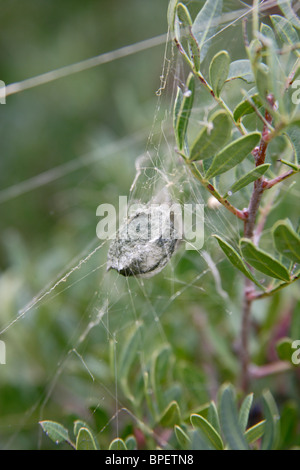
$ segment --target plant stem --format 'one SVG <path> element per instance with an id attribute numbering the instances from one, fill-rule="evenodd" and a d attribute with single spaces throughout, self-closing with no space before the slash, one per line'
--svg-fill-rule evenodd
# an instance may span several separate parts
<path id="1" fill-rule="evenodd" d="M 205 180 L 205 179 L 200 172 L 195 163 L 185 159 L 185 160 L 189 167 L 192 173 L 210 193 L 211 194 L 228 210 L 233 214 L 240 219 L 245 221 L 247 218 L 247 212 L 238 209 L 234 206 L 225 198 L 223 198 L 209 181 Z"/>
<path id="2" fill-rule="evenodd" d="M 242 135 L 246 135 L 247 131 L 244 126 L 241 122 L 236 122 L 230 109 L 221 97 L 216 96 L 212 88 L 201 73 L 200 71 L 196 70 L 194 65 L 185 52 L 180 43 L 175 37 L 174 39 L 175 45 L 180 53 L 188 64 L 193 73 L 195 77 L 199 79 L 201 83 L 207 90 L 214 99 L 227 113 L 230 117 L 233 123 Z"/>
<path id="3" fill-rule="evenodd" d="M 235 126 L 240 132 L 242 135 L 246 135 L 247 131 L 244 126 L 241 122 L 236 122 L 233 115 L 232 111 L 230 109 L 221 97 L 216 96 L 216 95 L 211 87 L 200 72 L 199 71 L 195 71 L 193 66 L 193 72 L 195 75 L 206 88 L 215 100 L 227 113 L 229 115 Z"/>
<path id="4" fill-rule="evenodd" d="M 241 338 L 241 386 L 245 393 L 248 391 L 250 380 L 249 368 L 250 364 L 249 345 L 250 322 L 252 301 L 253 300 L 250 294 L 253 290 L 253 283 L 246 277 L 244 288 L 244 300 L 242 317 Z M 253 239 L 256 220 L 257 215 L 264 189 L 264 178 L 262 177 L 254 181 L 254 186 L 247 212 L 248 216 L 244 222 L 244 237 L 251 239 Z M 266 109 L 265 114 L 265 121 L 263 128 L 261 140 L 256 156 L 256 167 L 265 163 L 266 152 L 269 140 L 268 137 L 270 132 L 269 125 L 272 121 L 272 116 Z M 274 106 L 274 99 L 272 95 L 268 96 L 268 100 L 271 106 Z"/>
<path id="5" fill-rule="evenodd" d="M 292 366 L 289 362 L 285 361 L 278 361 L 273 363 L 267 364 L 263 366 L 251 366 L 250 373 L 251 377 L 256 379 L 266 377 L 270 375 L 281 373 L 292 370 Z"/>
<path id="6" fill-rule="evenodd" d="M 250 363 L 249 346 L 249 336 L 250 324 L 251 310 L 252 300 L 246 295 L 252 288 L 252 282 L 248 277 L 245 281 L 245 293 L 244 298 L 243 311 L 241 331 L 241 387 L 246 393 L 249 388 L 250 381 L 249 368 Z"/>
<path id="7" fill-rule="evenodd" d="M 292 170 L 292 169 L 280 175 L 273 179 L 268 181 L 266 179 L 263 183 L 263 190 L 266 190 L 272 188 L 272 187 L 286 179 L 295 174 L 299 172 L 296 170 Z"/>
<path id="8" fill-rule="evenodd" d="M 260 238 L 266 222 L 268 216 L 272 209 L 279 190 L 277 187 L 277 191 L 273 191 L 269 197 L 265 205 L 260 211 L 260 216 L 257 222 L 255 231 L 253 239 L 255 245 L 258 245 Z"/>
<path id="9" fill-rule="evenodd" d="M 300 272 L 293 276 L 290 282 L 283 282 L 276 286 L 277 287 L 270 288 L 264 292 L 257 292 L 253 291 L 248 293 L 248 297 L 249 301 L 253 302 L 253 301 L 257 300 L 271 296 L 275 293 L 282 289 L 291 284 L 297 280 L 300 279 Z"/>

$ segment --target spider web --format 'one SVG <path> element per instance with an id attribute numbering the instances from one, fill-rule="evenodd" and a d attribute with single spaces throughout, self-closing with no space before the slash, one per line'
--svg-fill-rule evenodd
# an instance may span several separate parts
<path id="1" fill-rule="evenodd" d="M 171 43 L 169 35 L 155 41 L 165 41 L 165 50 L 152 129 L 104 147 L 97 146 L 97 150 L 0 191 L 0 202 L 4 205 L 13 198 L 39 189 L 59 178 L 64 178 L 81 168 L 88 174 L 92 172 L 91 165 L 109 169 L 110 158 L 116 166 L 124 155 L 130 155 L 132 146 L 145 145 L 142 153 L 136 155 L 134 165 L 131 157 L 126 159 L 132 173 L 131 183 L 126 194 L 116 194 L 112 203 L 116 205 L 120 195 L 128 195 L 129 204 L 136 202 L 148 203 L 166 187 L 174 202 L 205 205 L 205 237 L 203 249 L 194 250 L 179 249 L 161 273 L 150 279 L 121 277 L 116 271 L 106 272 L 106 257 L 110 241 L 90 240 L 81 252 L 72 257 L 62 256 L 61 272 L 54 276 L 49 256 L 44 261 L 49 270 L 33 265 L 40 290 L 27 301 L 20 294 L 21 304 L 15 317 L 2 316 L 0 338 L 6 342 L 8 353 L 7 364 L 3 370 L 4 379 L 18 388 L 24 381 L 33 385 L 27 389 L 32 393 L 32 405 L 1 421 L 2 447 L 27 447 L 26 431 L 38 428 L 37 422 L 44 419 L 57 420 L 70 427 L 71 417 L 80 418 L 92 423 L 100 442 L 107 439 L 106 432 L 110 432 L 110 438 L 118 437 L 126 425 L 143 429 L 143 413 L 139 413 L 135 403 L 136 397 L 129 395 L 136 393 L 124 379 L 126 364 L 134 365 L 142 377 L 148 374 L 152 355 L 163 348 L 185 352 L 185 359 L 193 358 L 199 336 L 204 342 L 203 330 L 210 314 L 209 303 L 219 306 L 221 328 L 225 317 L 233 331 L 237 324 L 230 319 L 237 317 L 239 312 L 222 284 L 219 271 L 222 267 L 223 257 L 210 237 L 211 233 L 225 234 L 231 239 L 237 238 L 240 228 L 239 223 L 211 200 L 185 166 L 176 152 L 172 126 L 172 109 L 177 87 L 185 91 L 186 70 Z M 239 2 L 225 2 L 225 11 L 213 41 L 212 51 L 236 49 L 241 33 L 241 19 L 250 15 L 250 9 Z M 206 124 L 208 115 L 215 107 L 201 92 L 191 115 L 191 132 Z M 60 73 L 54 70 L 44 79 L 37 78 L 28 83 L 11 86 L 10 93 L 19 93 L 29 86 L 34 90 L 45 81 L 60 78 Z M 217 378 L 212 375 L 206 384 L 201 383 L 195 393 L 214 396 Z M 39 364 L 30 349 L 32 340 L 37 347 L 45 341 L 49 344 L 46 356 Z M 71 77 L 74 72 L 101 64 L 99 59 L 73 69 L 64 68 L 63 74 Z M 132 362 L 127 359 L 131 351 L 126 349 L 133 337 L 133 332 L 138 332 Z M 36 445 L 41 448 L 47 439 L 36 430 Z M 154 440 L 161 445 L 166 445 L 167 438 L 153 432 Z M 31 339 L 30 328 L 39 329 L 39 336 Z M 95 213 L 99 201 L 93 192 L 93 205 Z M 72 318 L 72 310 L 79 307 L 81 313 Z M 123 56 L 136 51 L 132 49 L 123 51 Z M 8 285 L 3 278 L 1 289 Z M 10 343 L 16 348 L 13 354 L 10 349 Z M 110 60 L 114 60 L 119 56 L 113 53 Z M 70 233 L 63 238 L 67 244 Z M 153 392 L 149 384 L 150 401 Z M 115 186 L 121 183 L 116 177 Z M 152 46 L 146 42 L 145 49 Z M 236 11 L 231 12 L 233 3 Z M 20 287 L 16 284 L 14 292 Z M 202 299 L 205 313 L 201 306 Z"/>

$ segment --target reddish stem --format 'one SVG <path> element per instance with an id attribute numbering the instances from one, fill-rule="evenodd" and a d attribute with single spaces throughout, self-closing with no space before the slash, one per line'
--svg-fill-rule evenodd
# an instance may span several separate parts
<path id="1" fill-rule="evenodd" d="M 241 385 L 244 391 L 247 392 L 250 382 L 249 365 L 250 367 L 249 340 L 250 321 L 252 300 L 248 293 L 254 288 L 252 283 L 248 278 L 245 280 L 243 313 L 242 320 L 241 343 Z M 262 177 L 254 181 L 254 186 L 248 209 L 248 216 L 244 223 L 244 236 L 253 240 L 256 218 L 264 189 L 264 178 Z M 270 131 L 268 125 L 272 123 L 272 116 L 266 109 L 265 114 L 265 121 L 263 128 L 261 140 L 258 149 L 254 152 L 256 167 L 264 163 L 268 144 Z M 267 98 L 271 106 L 274 106 L 274 97 L 270 94 Z"/>
<path id="2" fill-rule="evenodd" d="M 280 175 L 273 179 L 268 181 L 266 179 L 263 183 L 263 190 L 269 189 L 273 187 L 275 185 L 279 183 L 289 177 L 296 173 L 297 173 L 297 171 L 292 169 Z"/>

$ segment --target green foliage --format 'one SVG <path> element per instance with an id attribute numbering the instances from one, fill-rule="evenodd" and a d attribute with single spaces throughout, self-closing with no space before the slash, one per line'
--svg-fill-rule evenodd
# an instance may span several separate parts
<path id="1" fill-rule="evenodd" d="M 227 51 L 219 51 L 213 58 L 210 64 L 209 71 L 210 82 L 213 90 L 217 98 L 220 94 L 226 80 L 228 76 L 230 63 L 230 57 Z"/>
<path id="2" fill-rule="evenodd" d="M 279 340 L 276 344 L 276 350 L 279 358 L 284 361 L 291 361 L 292 357 L 293 350 L 292 345 L 293 342 L 291 338 L 288 338 L 284 337 Z"/>
<path id="3" fill-rule="evenodd" d="M 206 173 L 206 179 L 210 179 L 216 176 L 228 171 L 233 168 L 239 164 L 245 159 L 258 143 L 261 135 L 255 132 L 254 133 L 250 133 L 237 139 L 222 149 L 214 158 L 211 165 Z"/>
<path id="4" fill-rule="evenodd" d="M 255 112 L 255 107 L 259 107 L 262 105 L 260 97 L 258 93 L 255 93 L 246 98 L 245 99 L 245 100 L 239 103 L 234 110 L 233 115 L 234 119 L 238 122 L 245 116 L 254 112 Z"/>
<path id="5" fill-rule="evenodd" d="M 177 424 L 179 424 L 181 420 L 180 417 L 180 409 L 177 402 L 176 401 L 172 401 L 166 408 L 159 419 L 159 424 L 165 427 L 172 427 Z"/>
<path id="6" fill-rule="evenodd" d="M 205 437 L 210 443 L 212 447 L 218 450 L 223 450 L 223 443 L 220 435 L 210 423 L 210 422 L 206 420 L 203 416 L 196 414 L 192 414 L 190 418 L 191 419 L 191 423 L 194 428 L 199 428 L 205 436 Z"/>
<path id="7" fill-rule="evenodd" d="M 194 78 L 193 74 L 190 74 L 186 84 L 186 90 L 183 94 L 179 88 L 178 90 L 176 102 L 174 113 L 174 125 L 176 132 L 177 141 L 180 151 L 184 146 L 188 122 L 193 104 L 194 96 Z"/>
<path id="8" fill-rule="evenodd" d="M 224 384 L 220 391 L 219 399 L 217 404 L 213 401 L 203 408 L 202 412 L 189 414 L 184 418 L 176 402 L 171 402 L 158 423 L 165 429 L 173 430 L 170 439 L 169 446 L 186 450 L 220 450 L 229 449 L 236 450 L 276 448 L 278 435 L 279 418 L 277 409 L 272 396 L 267 390 L 262 394 L 262 403 L 264 404 L 266 417 L 254 425 L 247 427 L 253 401 L 253 394 L 246 395 L 239 409 L 236 403 L 236 392 L 232 385 Z M 74 434 L 76 438 L 76 446 L 70 441 L 68 431 L 58 423 L 48 421 L 41 423 L 43 429 L 56 444 L 60 443 L 64 440 L 77 450 L 100 450 L 99 444 L 90 428 L 80 426 L 79 421 L 74 427 Z M 114 438 L 108 445 L 108 450 L 128 450 L 136 448 L 136 441 L 133 436 L 129 435 L 124 438 Z M 147 433 L 152 431 L 143 429 Z"/>
<path id="9" fill-rule="evenodd" d="M 231 131 L 231 123 L 229 118 L 227 114 L 223 111 L 219 111 L 212 115 L 207 125 L 207 127 L 203 127 L 193 143 L 192 142 L 190 153 L 189 160 L 193 161 L 198 160 L 204 160 L 209 158 L 217 153 L 224 145 L 228 141 L 230 137 Z"/>
<path id="10" fill-rule="evenodd" d="M 198 44 L 200 51 L 201 63 L 205 57 L 209 47 L 211 39 L 217 30 L 218 23 L 222 12 L 223 0 L 215 0 L 213 3 L 211 0 L 207 0 L 198 14 L 195 19 L 192 26 L 192 32 Z"/>
<path id="11" fill-rule="evenodd" d="M 125 442 L 124 443 L 123 439 L 117 438 L 111 442 L 109 446 L 109 450 L 127 450 L 127 448 Z"/>
<path id="12" fill-rule="evenodd" d="M 288 21 L 295 27 L 299 29 L 300 29 L 300 21 L 297 15 L 293 9 L 291 0 L 278 0 L 278 5 L 282 12 L 285 16 Z"/>
<path id="13" fill-rule="evenodd" d="M 243 431 L 244 433 L 246 429 L 248 424 L 249 415 L 253 401 L 253 393 L 251 393 L 245 397 L 241 405 L 239 412 L 239 425 Z"/>
<path id="14" fill-rule="evenodd" d="M 293 46 L 293 45 L 297 43 L 299 39 L 298 36 L 297 32 L 289 21 L 283 17 L 278 15 L 272 15 L 271 20 L 274 26 L 276 32 L 281 40 L 285 43 Z M 299 54 L 296 49 L 296 52 L 295 50 L 296 55 L 300 55 Z"/>
<path id="15" fill-rule="evenodd" d="M 257 285 L 257 286 L 262 288 L 262 287 L 259 283 L 254 277 L 247 267 L 239 253 L 228 243 L 219 236 L 215 235 L 213 235 L 217 240 L 221 249 L 222 249 L 225 254 L 231 263 L 238 269 L 247 277 Z"/>
<path id="16" fill-rule="evenodd" d="M 65 154 L 66 164 L 75 149 L 84 147 L 87 140 L 98 147 L 93 169 L 44 189 L 40 197 L 26 198 L 26 209 L 9 204 L 2 213 L 8 227 L 14 226 L 12 216 L 17 213 L 16 236 L 9 229 L 2 234 L 6 248 L 0 285 L 3 322 L 10 322 L 43 285 L 50 294 L 16 325 L 20 330 L 8 329 L 7 344 L 10 348 L 10 368 L 4 368 L 0 397 L 4 410 L 1 415 L 1 442 L 11 442 L 11 429 L 15 430 L 17 419 L 30 410 L 30 431 L 26 423 L 18 434 L 17 446 L 30 448 L 36 445 L 36 429 L 38 420 L 45 434 L 41 446 L 46 448 L 55 445 L 81 450 L 190 449 L 224 450 L 231 449 L 290 449 L 299 446 L 299 389 L 297 364 L 292 363 L 296 340 L 300 338 L 300 308 L 298 291 L 300 240 L 297 178 L 300 164 L 299 105 L 292 102 L 293 84 L 299 75 L 299 21 L 291 1 L 279 0 L 278 5 L 283 14 L 267 16 L 269 11 L 258 10 L 242 34 L 241 23 L 222 23 L 231 8 L 240 15 L 230 3 L 212 0 L 197 2 L 170 0 L 168 18 L 171 35 L 185 63 L 175 75 L 177 90 L 173 111 L 174 145 L 168 141 L 167 151 L 154 130 L 151 136 L 159 160 L 166 151 L 178 165 L 174 170 L 178 187 L 171 180 L 165 183 L 182 196 L 189 192 L 206 205 L 205 244 L 200 254 L 178 251 L 170 271 L 151 280 L 110 278 L 92 279 L 106 263 L 102 249 L 63 287 L 52 289 L 48 282 L 94 235 L 94 200 L 112 201 L 118 194 L 126 194 L 132 182 L 135 156 L 143 153 L 145 138 L 140 129 L 150 128 L 155 104 L 145 91 L 154 96 L 160 71 L 151 50 L 141 52 L 137 63 L 131 56 L 113 66 L 108 73 L 89 74 L 88 86 L 79 80 L 74 90 L 62 79 L 63 94 L 48 85 L 50 108 L 44 94 L 24 96 L 24 108 L 11 109 L 2 133 L 15 121 L 24 133 L 31 118 L 38 147 L 28 140 L 13 137 L 11 148 L 3 146 L 11 168 L 8 186 L 44 170 L 62 162 L 51 159 Z M 77 32 L 78 24 L 85 23 L 87 43 L 95 36 L 94 53 L 106 39 L 102 32 L 111 40 L 108 50 L 116 48 L 116 24 L 99 27 L 97 19 L 94 33 L 90 28 L 95 14 L 78 2 L 65 12 L 73 18 L 70 29 Z M 135 136 L 138 129 L 142 145 L 134 139 L 127 149 L 119 148 L 118 160 L 106 156 L 105 162 L 101 161 L 103 141 L 115 145 L 118 136 L 129 133 Z M 136 42 L 135 30 L 150 37 L 157 33 L 142 31 L 135 10 L 141 2 L 134 2 L 132 17 L 119 13 L 116 23 Z M 41 44 L 38 57 L 55 57 L 58 51 L 46 47 L 50 37 L 42 34 L 34 37 L 32 51 Z M 251 238 L 245 237 L 244 230 L 257 187 L 260 191 Z M 249 385 L 242 384 L 243 338 L 246 332 L 249 345 Z M 21 68 L 22 57 L 17 56 L 8 75 L 33 76 L 37 71 Z M 84 40 L 74 61 L 92 55 Z M 44 133 L 54 115 L 56 130 L 44 141 Z M 249 322 L 245 322 L 242 306 L 252 301 Z M 162 129 L 163 96 L 157 109 L 157 121 Z M 57 38 L 69 36 L 64 22 Z M 164 137 L 170 138 L 168 123 L 164 121 Z M 13 157 L 19 153 L 23 165 L 17 165 Z M 68 47 L 74 53 L 73 34 Z M 114 293 L 107 306 L 107 292 Z M 20 48 L 12 41 L 11 51 Z M 267 151 L 259 162 L 263 147 Z M 172 95 L 166 86 L 167 100 Z M 66 56 L 58 59 L 65 65 Z"/>
<path id="17" fill-rule="evenodd" d="M 271 277 L 282 280 L 288 282 L 290 281 L 290 276 L 288 271 L 283 264 L 262 250 L 258 248 L 248 239 L 241 239 L 240 244 L 241 251 L 246 261 L 252 266 L 259 271 Z"/>
<path id="18" fill-rule="evenodd" d="M 235 450 L 248 450 L 248 445 L 242 431 L 242 427 L 240 423 L 237 407 L 235 401 L 234 390 L 230 387 L 225 387 L 221 394 L 220 405 L 220 417 L 221 427 L 230 449 Z"/>
<path id="19" fill-rule="evenodd" d="M 264 133 L 286 136 L 286 144 L 290 143 L 296 162 L 299 157 L 298 147 L 300 141 L 299 122 L 294 117 L 297 108 L 287 106 L 284 90 L 288 88 L 288 77 L 293 75 L 296 62 L 283 74 L 280 70 L 282 66 L 276 37 L 282 42 L 291 46 L 290 50 L 283 49 L 287 55 L 299 54 L 298 34 L 294 26 L 298 26 L 297 17 L 290 2 L 282 1 L 280 7 L 287 18 L 277 15 L 271 15 L 273 28 L 264 23 L 259 27 L 254 11 L 255 24 L 260 30 L 250 44 L 244 44 L 249 58 L 231 61 L 227 51 L 221 51 L 212 58 L 209 69 L 209 81 L 189 62 L 192 72 L 212 95 L 222 110 L 215 112 L 208 122 L 207 126 L 203 126 L 192 143 L 188 145 L 188 121 L 191 115 L 194 100 L 189 102 L 189 107 L 186 113 L 187 119 L 184 123 L 186 144 L 185 152 L 181 144 L 179 149 L 187 162 L 200 162 L 200 166 L 194 167 L 193 173 L 205 187 L 211 191 L 219 201 L 233 213 L 238 212 L 229 206 L 227 198 L 256 182 L 263 183 L 265 173 L 271 169 L 272 164 L 265 161 L 266 157 L 248 171 L 243 170 L 243 163 L 248 160 L 251 153 L 265 152 L 263 143 L 265 134 L 245 128 L 243 123 L 249 115 L 259 115 L 264 125 Z M 245 262 L 258 271 L 274 279 L 285 281 L 286 285 L 294 280 L 285 265 L 274 257 L 274 253 L 269 253 L 257 247 L 251 240 L 241 239 L 240 244 L 242 256 L 221 237 L 217 236 L 218 243 L 231 263 L 258 286 L 260 285 L 246 266 Z M 299 242 L 298 235 L 289 228 L 275 225 L 273 229 L 275 246 L 276 250 L 293 261 L 298 263 Z M 250 84 L 254 82 L 257 86 L 244 94 L 244 99 L 237 104 L 233 113 L 219 95 L 226 84 L 234 83 L 238 95 L 238 79 Z M 196 17 L 193 24 L 190 14 L 184 6 L 185 17 L 198 43 L 201 55 L 204 42 L 202 38 L 211 31 L 208 25 L 205 30 L 204 36 L 194 33 L 199 30 L 199 20 L 209 13 L 213 20 L 213 10 L 221 5 L 207 1 Z M 216 178 L 234 170 L 241 176 L 230 185 L 224 197 L 220 196 Z M 287 176 L 299 170 L 297 163 L 281 158 L 282 163 L 293 169 Z M 227 143 L 230 134 L 233 138 L 234 123 L 243 135 Z M 176 116 L 180 117 L 179 111 L 180 107 L 175 103 L 174 111 Z M 175 125 L 175 136 L 180 142 L 180 133 Z M 214 179 L 214 187 L 207 183 Z M 264 118 L 262 106 L 266 107 Z M 264 187 L 272 187 L 266 182 Z"/>
<path id="20" fill-rule="evenodd" d="M 299 172 L 300 158 L 300 148 L 299 133 L 300 121 L 296 121 L 298 122 L 292 122 L 286 129 L 286 133 L 291 144 L 294 152 L 295 158 L 295 163 L 299 163 L 297 168 Z"/>
<path id="21" fill-rule="evenodd" d="M 264 428 L 264 433 L 262 437 L 262 441 L 261 446 L 262 450 L 269 450 L 276 449 L 278 444 L 280 429 L 280 421 L 276 404 L 272 395 L 269 391 L 265 391 L 263 395 L 263 402 L 266 420 Z"/>
<path id="22" fill-rule="evenodd" d="M 287 220 L 279 221 L 274 225 L 273 230 L 273 234 L 274 242 L 275 246 L 279 253 L 295 262 L 300 262 L 300 239 L 299 235 L 295 232 L 291 226 L 290 222 Z"/>
<path id="23" fill-rule="evenodd" d="M 68 430 L 60 424 L 55 422 L 49 421 L 41 421 L 40 424 L 43 430 L 50 439 L 57 444 L 58 444 L 64 441 L 69 442 L 70 442 Z"/>
<path id="24" fill-rule="evenodd" d="M 231 193 L 235 193 L 236 192 L 260 178 L 260 177 L 264 175 L 271 165 L 270 163 L 266 163 L 258 166 L 254 168 L 244 175 L 232 185 L 230 189 Z"/>
<path id="25" fill-rule="evenodd" d="M 248 444 L 252 444 L 263 436 L 266 422 L 265 420 L 262 421 L 254 425 L 248 429 L 245 433 L 245 437 L 248 443 Z"/>
<path id="26" fill-rule="evenodd" d="M 247 83 L 252 83 L 254 82 L 254 78 L 251 63 L 248 59 L 243 59 L 235 61 L 234 61 L 230 63 L 228 75 L 227 80 L 228 81 L 239 79 L 244 81 Z"/>
<path id="27" fill-rule="evenodd" d="M 202 65 L 204 57 L 208 55 L 211 42 L 209 35 L 213 36 L 216 30 L 210 30 L 209 20 L 201 35 L 199 25 L 205 16 L 214 19 L 214 8 L 220 8 L 219 2 L 207 1 L 195 18 L 185 10 L 186 22 L 200 49 L 201 68 L 196 67 L 183 44 L 183 35 L 177 37 L 179 49 L 199 84 L 194 90 L 194 100 L 188 112 L 190 122 L 185 122 L 185 132 L 186 146 L 178 149 L 194 177 L 222 206 L 244 223 L 244 233 L 228 242 L 228 234 L 217 232 L 212 234 L 229 263 L 235 271 L 246 277 L 244 294 L 245 306 L 241 311 L 243 323 L 247 315 L 247 301 L 252 308 L 254 300 L 271 296 L 294 283 L 299 278 L 300 246 L 299 232 L 294 229 L 290 219 L 281 220 L 274 210 L 280 207 L 281 199 L 274 191 L 283 181 L 299 172 L 300 137 L 299 104 L 292 92 L 294 81 L 299 75 L 300 45 L 298 31 L 300 23 L 291 0 L 283 0 L 278 2 L 283 15 L 271 15 L 269 21 L 259 24 L 259 6 L 257 2 L 253 9 L 252 39 L 248 38 L 249 31 L 244 27 L 244 44 L 247 58 L 231 60 L 231 51 L 221 50 L 209 59 L 209 71 Z M 191 420 L 195 430 L 190 439 L 195 448 L 206 449 L 227 447 L 233 449 L 247 449 L 261 439 L 261 449 L 277 448 L 280 442 L 279 414 L 274 400 L 268 391 L 263 393 L 263 405 L 265 412 L 265 419 L 247 428 L 249 414 L 253 401 L 253 393 L 246 395 L 238 412 L 236 405 L 234 389 L 226 386 L 221 392 L 220 406 L 217 419 L 214 411 L 214 426 L 206 416 L 192 414 Z M 194 105 L 206 92 L 210 93 L 214 111 L 203 124 L 194 129 L 191 117 L 195 115 Z M 291 337 L 284 337 L 275 344 L 279 362 L 273 366 L 289 369 L 293 352 Z M 271 213 L 273 217 L 265 233 L 263 230 Z M 272 157 L 271 149 L 275 149 L 276 161 Z M 248 347 L 244 337 L 242 341 L 244 348 Z M 178 132 L 175 126 L 175 136 L 178 141 Z M 242 361 L 244 369 L 250 367 Z M 268 330 L 273 328 L 268 320 Z M 289 216 L 293 217 L 293 210 L 290 210 Z M 174 112 L 178 114 L 176 102 Z M 271 196 L 264 195 L 270 190 Z M 284 146 L 279 148 L 280 141 Z M 224 194 L 224 186 L 228 188 Z"/>
<path id="28" fill-rule="evenodd" d="M 98 445 L 94 437 L 88 428 L 81 427 L 77 435 L 76 440 L 76 450 L 99 450 L 99 449 Z"/>

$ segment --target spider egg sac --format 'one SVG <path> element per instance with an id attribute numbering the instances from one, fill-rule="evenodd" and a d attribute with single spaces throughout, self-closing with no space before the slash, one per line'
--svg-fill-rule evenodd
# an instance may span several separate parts
<path id="1" fill-rule="evenodd" d="M 160 206 L 156 207 L 151 206 L 138 212 L 128 219 L 124 225 L 120 228 L 111 244 L 108 252 L 107 265 L 107 270 L 114 269 L 124 276 L 152 277 L 163 269 L 167 264 L 176 249 L 179 239 L 177 232 L 174 226 L 174 221 L 171 212 Z"/>

